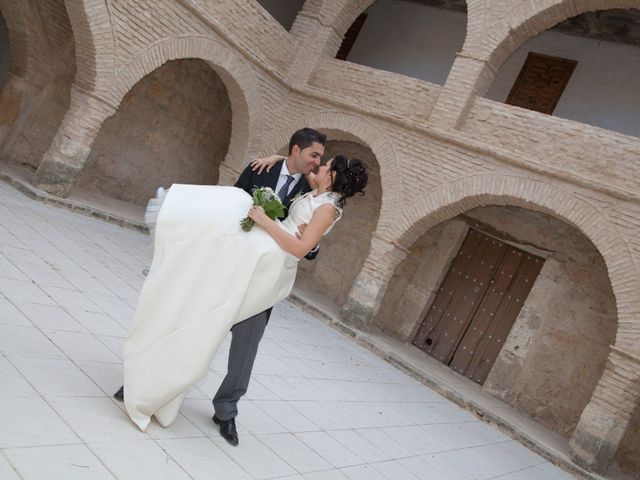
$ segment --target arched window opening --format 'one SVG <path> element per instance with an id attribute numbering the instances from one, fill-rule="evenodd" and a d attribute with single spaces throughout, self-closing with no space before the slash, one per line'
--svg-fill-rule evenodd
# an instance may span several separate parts
<path id="1" fill-rule="evenodd" d="M 483 391 L 499 398 L 520 411 L 527 413 L 566 438 L 570 437 L 603 372 L 617 330 L 617 307 L 605 261 L 593 243 L 578 229 L 551 215 L 514 206 L 489 205 L 475 208 L 432 227 L 411 245 L 407 258 L 396 267 L 374 323 L 379 328 L 402 341 L 414 345 L 472 382 L 481 383 Z"/>
<path id="2" fill-rule="evenodd" d="M 640 136 L 640 70 L 640 9 L 615 9 L 585 13 L 566 20 L 526 42 L 503 64 L 487 94 L 487 98 L 634 136 Z"/>
<path id="3" fill-rule="evenodd" d="M 226 157 L 231 135 L 231 108 L 229 96 L 221 77 L 203 60 L 185 59 L 168 62 L 139 81 L 123 99 L 115 115 L 105 121 L 93 145 L 85 166 L 76 183 L 77 187 L 97 191 L 112 198 L 143 205 L 152 197 L 159 186 L 169 187 L 172 183 L 216 184 L 218 180 L 218 166 Z"/>
<path id="4" fill-rule="evenodd" d="M 455 59 L 456 53 L 462 49 L 466 34 L 466 2 L 462 0 L 449 0 L 445 2 L 434 0 L 378 0 L 358 17 L 345 36 L 338 58 L 347 60 L 351 62 L 409 76 L 440 85 L 444 84 Z"/>
<path id="5" fill-rule="evenodd" d="M 304 4 L 304 0 L 257 0 L 259 4 L 279 22 L 285 30 L 289 31 L 295 20 L 299 12 L 302 8 Z"/>

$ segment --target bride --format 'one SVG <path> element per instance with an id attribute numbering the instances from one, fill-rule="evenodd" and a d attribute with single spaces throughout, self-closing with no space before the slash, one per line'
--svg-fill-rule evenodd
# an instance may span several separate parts
<path id="1" fill-rule="evenodd" d="M 169 426 L 177 416 L 186 391 L 190 386 L 205 376 L 215 353 L 233 325 L 274 305 L 288 296 L 294 283 L 298 261 L 308 253 L 341 217 L 346 198 L 363 192 L 368 180 L 365 165 L 359 160 L 339 155 L 319 167 L 317 173 L 308 175 L 307 179 L 314 190 L 295 200 L 289 210 L 289 215 L 283 222 L 271 220 L 261 208 L 253 206 L 251 196 L 239 188 L 174 184 L 167 193 L 157 218 L 152 265 L 142 289 L 132 328 L 125 342 L 124 357 L 125 409 L 141 430 L 145 431 L 153 415 L 162 426 Z M 257 225 L 247 233 L 240 228 L 240 221 L 247 214 Z M 300 235 L 295 235 L 300 224 L 308 224 Z M 262 167 L 269 164 L 269 159 L 262 161 Z M 270 157 L 272 163 L 281 157 Z"/>

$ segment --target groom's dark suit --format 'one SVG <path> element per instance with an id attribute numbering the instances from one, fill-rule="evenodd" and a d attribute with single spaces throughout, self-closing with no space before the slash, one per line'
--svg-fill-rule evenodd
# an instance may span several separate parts
<path id="1" fill-rule="evenodd" d="M 254 187 L 270 187 L 275 191 L 284 160 L 282 160 L 274 165 L 268 173 L 265 169 L 261 174 L 253 171 L 250 165 L 244 170 L 234 186 L 242 189 L 251 195 Z M 304 194 L 310 191 L 311 189 L 304 176 L 297 182 L 293 187 L 285 199 L 284 203 L 286 208 L 285 217 L 287 216 L 289 207 L 293 198 L 299 193 Z"/>
<path id="2" fill-rule="evenodd" d="M 259 343 L 262 337 L 272 309 L 271 308 L 235 325 L 232 329 L 232 338 L 228 360 L 228 372 L 214 398 L 215 416 L 221 420 L 228 420 L 237 416 L 237 404 L 240 398 L 246 393 Z M 270 172 L 264 171 L 259 175 L 249 166 L 243 171 L 235 186 L 240 188 L 251 194 L 254 187 L 271 187 L 275 192 L 284 160 L 274 165 Z M 285 199 L 286 215 L 292 200 L 297 194 L 308 193 L 311 189 L 304 175 L 293 187 Z M 312 259 L 315 255 L 307 258 Z"/>

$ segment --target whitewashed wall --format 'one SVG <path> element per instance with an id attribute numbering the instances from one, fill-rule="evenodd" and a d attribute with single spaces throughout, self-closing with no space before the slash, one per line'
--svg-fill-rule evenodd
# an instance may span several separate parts
<path id="1" fill-rule="evenodd" d="M 305 0 L 257 0 L 260 5 L 266 10 L 287 30 L 289 30 L 295 19 L 298 13 L 302 8 Z"/>
<path id="2" fill-rule="evenodd" d="M 635 136 L 640 138 L 640 48 L 633 46 L 573 36 L 551 31 L 547 31 L 527 42 L 509 58 L 499 71 L 486 97 L 494 100 L 504 102 L 529 52 L 533 52 L 576 60 L 577 66 L 554 112 L 554 116 L 570 119 Z"/>
<path id="3" fill-rule="evenodd" d="M 378 0 L 367 10 L 368 16 L 348 58 L 349 61 L 421 79 L 436 84 L 444 84 L 457 52 L 462 49 L 466 32 L 466 14 L 439 9 L 404 1 Z"/>

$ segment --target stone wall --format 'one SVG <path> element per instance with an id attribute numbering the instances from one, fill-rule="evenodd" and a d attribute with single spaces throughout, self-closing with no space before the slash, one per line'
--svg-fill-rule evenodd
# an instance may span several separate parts
<path id="1" fill-rule="evenodd" d="M 231 109 L 226 89 L 218 75 L 202 60 L 182 60 L 168 63 L 140 81 L 125 97 L 116 114 L 105 121 L 78 182 L 78 186 L 94 189 L 112 197 L 144 205 L 158 186 L 168 186 L 174 183 L 217 184 L 218 178 L 218 166 L 226 155 L 231 134 Z"/>
<path id="2" fill-rule="evenodd" d="M 0 90 L 1 90 L 9 75 L 10 57 L 9 36 L 6 24 L 0 10 Z"/>
<path id="3" fill-rule="evenodd" d="M 36 44 L 38 57 L 37 68 L 27 70 L 24 76 L 11 75 L 6 83 L 0 99 L 0 161 L 25 166 L 35 170 L 48 149 L 62 120 L 70 105 L 70 90 L 76 67 L 73 35 L 63 0 L 38 0 L 32 9 L 22 4 L 25 10 L 22 14 L 31 21 L 30 27 L 36 30 L 39 40 Z"/>

